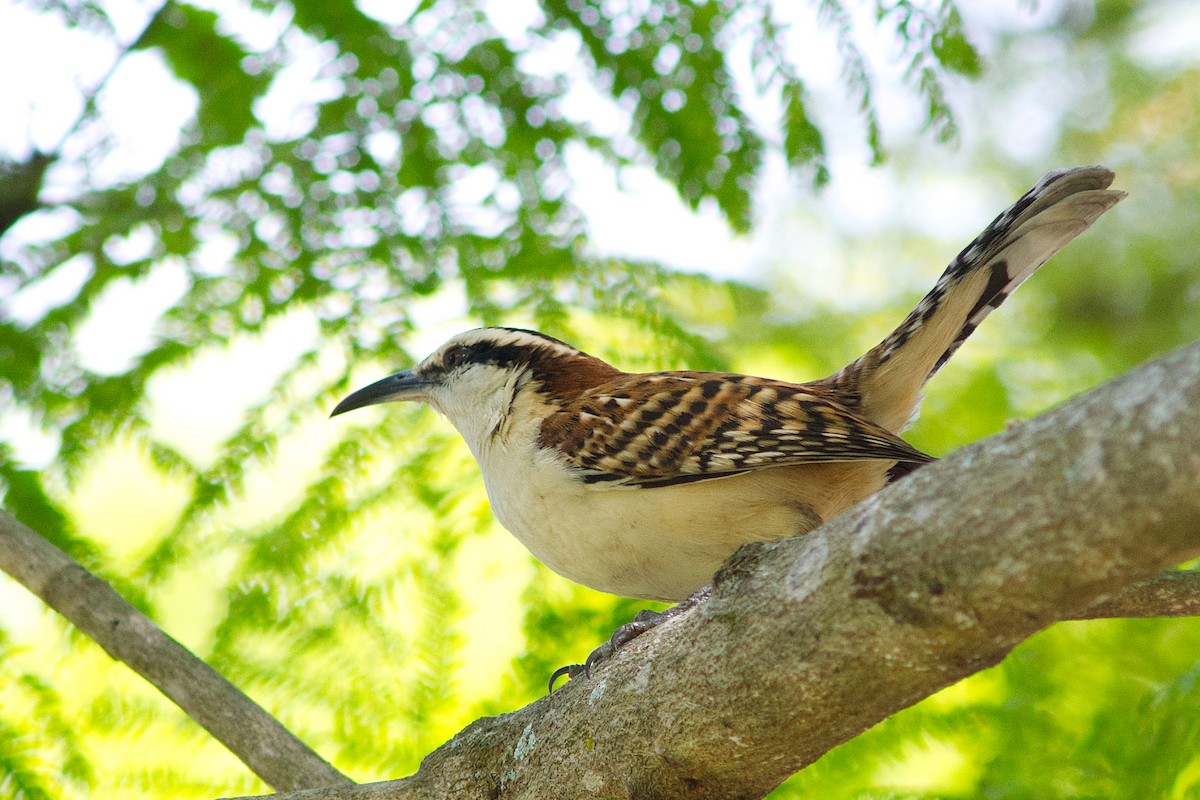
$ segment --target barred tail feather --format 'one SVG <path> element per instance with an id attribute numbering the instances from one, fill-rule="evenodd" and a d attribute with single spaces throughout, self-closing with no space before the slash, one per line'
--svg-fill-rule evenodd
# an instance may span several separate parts
<path id="1" fill-rule="evenodd" d="M 857 386 L 856 410 L 886 428 L 898 433 L 915 417 L 924 383 L 941 367 L 990 312 L 1054 254 L 1091 225 L 1102 214 L 1126 195 L 1122 192 L 1108 189 L 1115 175 L 1100 165 L 1050 172 L 1012 206 L 1002 213 L 952 261 L 939 280 L 895 331 L 865 355 L 828 380 L 839 387 Z"/>

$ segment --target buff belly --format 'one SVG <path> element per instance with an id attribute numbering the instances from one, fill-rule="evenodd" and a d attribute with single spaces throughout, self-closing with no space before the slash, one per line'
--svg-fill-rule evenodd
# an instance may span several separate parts
<path id="1" fill-rule="evenodd" d="M 490 500 L 497 519 L 543 563 L 566 578 L 609 594 L 677 602 L 709 582 L 720 565 L 744 542 L 773 540 L 804 533 L 880 488 L 885 483 L 888 461 L 784 466 L 729 477 L 657 488 L 601 487 L 571 478 L 555 463 L 540 464 L 529 474 L 519 475 L 483 470 Z M 853 495 L 838 489 L 843 486 L 858 487 Z"/>

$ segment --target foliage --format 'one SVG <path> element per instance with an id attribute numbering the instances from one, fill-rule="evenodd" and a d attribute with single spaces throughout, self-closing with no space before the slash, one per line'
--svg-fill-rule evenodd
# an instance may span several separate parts
<path id="1" fill-rule="evenodd" d="M 83 113 L 55 153 L 11 154 L 0 173 L 4 221 L 13 220 L 0 252 L 0 418 L 23 421 L 55 442 L 52 465 L 33 469 L 0 442 L 3 506 L 101 574 L 357 780 L 400 776 L 469 720 L 532 700 L 553 668 L 575 660 L 643 604 L 597 595 L 546 572 L 492 522 L 468 453 L 427 410 L 391 409 L 332 424 L 323 415 L 354 382 L 412 362 L 412 343 L 433 318 L 532 324 L 634 369 L 683 365 L 820 376 L 859 354 L 896 321 L 933 273 L 907 284 L 896 265 L 945 262 L 950 245 L 898 230 L 882 255 L 846 241 L 847 252 L 895 287 L 855 309 L 803 299 L 780 277 L 752 286 L 609 257 L 589 242 L 573 162 L 595 152 L 617 171 L 650 167 L 691 209 L 717 208 L 734 232 L 767 231 L 786 246 L 791 269 L 808 253 L 784 223 L 771 230 L 757 188 L 776 159 L 816 186 L 830 183 L 848 115 L 871 162 L 891 156 L 906 185 L 947 157 L 1018 192 L 1049 165 L 1103 161 L 1115 167 L 1135 197 L 1034 281 L 940 376 L 912 440 L 939 454 L 1196 335 L 1200 272 L 1191 238 L 1200 216 L 1196 63 L 1136 60 L 1129 49 L 1158 13 L 1102 2 L 1088 21 L 1065 16 L 1016 35 L 999 28 L 985 62 L 954 4 L 895 2 L 863 7 L 825 0 L 798 20 L 774 2 L 542 0 L 522 26 L 497 18 L 493 3 L 422 0 L 401 19 L 382 19 L 351 3 L 255 3 L 229 11 L 167 1 L 126 39 L 106 4 L 55 0 L 26 5 L 113 44 L 117 60 L 154 59 L 195 95 L 195 113 L 160 166 L 113 179 L 101 84 L 83 100 Z M 787 783 L 778 796 L 1194 795 L 1197 626 L 1184 621 L 1060 625 L 1020 649 L 1004 665 L 888 721 Z M 58 621 L 17 600 L 1 641 L 0 764 L 4 796 L 160 795 L 197 796 L 260 790 L 222 750 Z M 1051 138 L 1032 165 L 1016 164 L 1003 137 L 1045 73 L 1044 52 L 1063 53 L 1053 68 L 1068 70 Z M 97 366 L 85 347 L 106 315 L 132 313 L 158 281 L 178 287 L 147 340 L 121 364 Z M 890 144 L 869 39 L 890 40 L 900 77 L 932 136 Z M 805 73 L 795 28 L 815 26 L 839 54 L 842 113 Z M 305 91 L 287 115 L 268 112 L 300 74 Z M 37 293 L 65 285 L 67 297 L 37 306 Z M 270 42 L 247 34 L 250 26 L 274 27 Z M 945 143 L 958 138 L 971 149 L 951 157 Z"/>

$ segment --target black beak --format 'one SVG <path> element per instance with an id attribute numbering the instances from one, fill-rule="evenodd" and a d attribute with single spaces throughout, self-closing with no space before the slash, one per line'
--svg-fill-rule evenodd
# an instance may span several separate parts
<path id="1" fill-rule="evenodd" d="M 419 376 L 413 374 L 413 370 L 405 370 L 369 385 L 347 396 L 331 411 L 331 417 L 362 407 L 396 401 L 411 400 L 419 400 L 425 397 L 423 390 L 432 383 Z"/>

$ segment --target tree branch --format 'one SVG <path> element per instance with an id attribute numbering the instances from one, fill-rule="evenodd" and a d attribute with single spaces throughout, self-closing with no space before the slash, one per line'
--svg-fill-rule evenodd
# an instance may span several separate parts
<path id="1" fill-rule="evenodd" d="M 95 641 L 114 659 L 126 663 L 185 711 L 270 786 L 282 791 L 352 783 L 223 677 L 165 633 L 106 584 L 57 547 L 4 512 L 0 510 L 0 567 Z"/>
<path id="2" fill-rule="evenodd" d="M 712 598 L 631 644 L 589 680 L 576 681 L 517 712 L 477 721 L 426 758 L 417 774 L 399 781 L 286 795 L 298 799 L 489 797 L 524 798 L 555 796 L 690 798 L 758 797 L 842 742 L 945 686 L 999 662 L 1016 644 L 1055 621 L 1121 613 L 1184 613 L 1197 607 L 1195 574 L 1152 576 L 1200 553 L 1200 344 L 1147 364 L 1034 420 L 930 464 L 809 535 L 741 549 L 718 574 Z"/>
<path id="3" fill-rule="evenodd" d="M 1176 571 L 1172 570 L 1158 574 L 1147 580 L 1120 589 L 1110 596 L 1094 603 L 1076 614 L 1064 616 L 1062 620 L 1085 620 L 1117 618 L 1171 617 L 1200 616 L 1200 571 Z"/>

